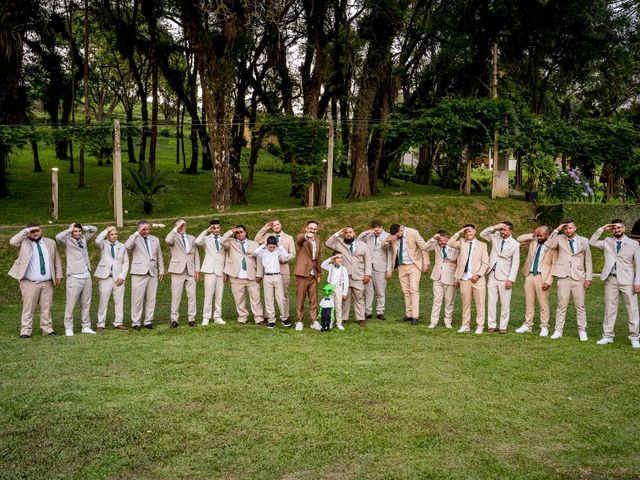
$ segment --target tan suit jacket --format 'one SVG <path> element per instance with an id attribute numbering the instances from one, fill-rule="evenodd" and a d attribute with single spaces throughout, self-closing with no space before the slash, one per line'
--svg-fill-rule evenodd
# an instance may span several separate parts
<path id="1" fill-rule="evenodd" d="M 222 244 L 222 235 L 218 237 L 219 250 L 217 249 L 214 235 L 209 233 L 209 229 L 205 229 L 196 239 L 195 242 L 197 245 L 204 246 L 205 254 L 204 260 L 201 265 L 200 272 L 208 274 L 214 274 L 218 276 L 223 276 L 226 256 L 226 252 Z"/>
<path id="2" fill-rule="evenodd" d="M 96 227 L 88 225 L 84 227 L 86 233 L 82 235 L 79 240 L 73 238 L 71 235 L 73 228 L 69 228 L 56 235 L 56 241 L 60 246 L 65 248 L 66 258 L 66 275 L 78 275 L 83 273 L 87 270 L 91 271 L 87 242 L 94 236 L 97 230 Z M 80 240 L 83 244 L 83 248 L 79 247 L 78 242 Z"/>
<path id="3" fill-rule="evenodd" d="M 375 234 L 364 231 L 356 238 L 367 245 L 371 254 L 372 270 L 378 272 L 389 272 L 393 271 L 393 261 L 392 252 L 387 248 L 383 247 L 384 242 L 389 236 L 388 232 L 382 231 L 377 240 Z"/>
<path id="4" fill-rule="evenodd" d="M 186 234 L 190 250 L 186 251 L 180 233 L 179 235 L 173 228 L 166 237 L 165 241 L 170 247 L 171 256 L 168 271 L 170 273 L 180 274 L 186 271 L 189 276 L 194 276 L 200 269 L 200 263 L 199 252 L 196 245 L 194 236 Z"/>
<path id="5" fill-rule="evenodd" d="M 592 257 L 588 240 L 584 237 L 576 235 L 574 244 L 577 253 L 572 253 L 568 239 L 563 234 L 561 237 L 555 229 L 551 234 L 546 242 L 547 247 L 558 250 L 558 256 L 552 268 L 552 275 L 559 278 L 571 277 L 572 279 L 577 281 L 592 280 Z"/>
<path id="6" fill-rule="evenodd" d="M 116 241 L 115 245 L 118 247 L 115 259 L 112 257 L 111 252 L 110 242 L 105 239 L 107 232 L 105 228 L 97 237 L 95 241 L 96 246 L 100 249 L 101 257 L 94 274 L 95 278 L 104 279 L 111 277 L 115 280 L 119 278 L 125 281 L 129 268 L 129 256 L 127 250 L 121 242 Z"/>
<path id="7" fill-rule="evenodd" d="M 553 277 L 551 271 L 557 257 L 558 252 L 557 249 L 550 249 L 546 247 L 546 241 L 544 253 L 538 267 L 543 282 L 549 285 L 553 285 Z M 522 270 L 522 274 L 526 277 L 530 275 L 533 262 L 538 243 L 537 239 L 534 239 L 533 234 L 524 234 L 517 237 L 517 241 L 522 244 L 527 243 L 529 248 Z"/>
<path id="8" fill-rule="evenodd" d="M 143 237 L 136 232 L 130 236 L 124 244 L 128 252 L 132 254 L 130 273 L 133 275 L 148 275 L 153 276 L 164 275 L 164 261 L 158 238 L 152 235 L 148 236 L 149 249 L 150 255 L 148 251 Z"/>
<path id="9" fill-rule="evenodd" d="M 23 229 L 12 237 L 9 242 L 11 246 L 19 251 L 18 256 L 8 273 L 12 277 L 18 280 L 22 280 L 28 268 L 33 252 L 33 246 L 32 241 L 28 238 L 29 230 Z M 63 277 L 62 270 L 62 263 L 56 248 L 56 243 L 54 240 L 42 237 L 41 241 L 47 250 L 49 261 L 49 269 L 53 279 L 60 279 Z"/>
<path id="10" fill-rule="evenodd" d="M 363 280 L 364 276 L 371 276 L 372 270 L 372 265 L 370 249 L 364 242 L 354 240 L 355 246 L 352 254 L 350 247 L 338 236 L 334 234 L 325 242 L 328 248 L 341 253 L 343 258 L 343 265 L 347 270 L 352 280 Z"/>
<path id="11" fill-rule="evenodd" d="M 466 264 L 468 259 L 469 243 L 468 239 L 459 239 L 459 234 L 456 233 L 450 237 L 447 245 L 459 250 L 455 275 L 456 280 L 460 280 L 463 278 Z M 489 259 L 486 244 L 476 238 L 476 244 L 470 268 L 472 277 L 475 273 L 479 277 L 483 277 L 487 271 L 489 264 Z"/>
<path id="12" fill-rule="evenodd" d="M 611 237 L 599 240 L 604 231 L 601 227 L 592 235 L 589 244 L 604 251 L 604 265 L 601 274 L 601 278 L 604 282 L 611 274 L 614 264 L 616 265 L 616 274 L 619 285 L 640 285 L 640 244 L 626 236 L 621 237 L 623 242 L 621 247 L 620 252 L 616 252 L 616 239 Z"/>
<path id="13" fill-rule="evenodd" d="M 241 268 L 243 257 L 246 261 L 247 280 L 255 281 L 257 276 L 262 277 L 262 265 L 253 254 L 259 246 L 259 244 L 249 239 L 245 239 L 245 252 L 243 253 L 241 244 L 233 236 L 233 231 L 229 230 L 223 235 L 221 243 L 226 251 L 226 255 L 224 273 L 231 277 L 237 278 Z"/>
<path id="14" fill-rule="evenodd" d="M 317 278 L 320 274 L 320 264 L 319 260 L 322 248 L 322 243 L 319 237 L 314 238 L 317 248 L 316 258 L 313 260 L 311 242 L 307 240 L 304 233 L 302 233 L 296 236 L 296 244 L 298 247 L 298 255 L 294 271 L 294 275 L 298 276 L 307 277 L 311 275 L 312 270 L 314 271 Z"/>
<path id="15" fill-rule="evenodd" d="M 426 243 L 417 230 L 407 227 L 401 227 L 404 228 L 403 238 L 404 238 L 403 242 L 406 242 L 408 252 L 414 264 L 422 271 L 423 266 L 431 266 Z M 389 249 L 389 245 L 391 245 L 391 258 L 395 268 L 397 268 L 398 251 L 400 240 L 398 240 L 384 243 L 385 248 Z"/>
<path id="16" fill-rule="evenodd" d="M 455 272 L 457 265 L 457 258 L 459 254 L 458 250 L 452 247 L 448 247 L 447 258 L 445 261 L 442 250 L 436 239 L 432 238 L 426 242 L 429 251 L 434 251 L 435 263 L 430 278 L 434 281 L 439 281 L 445 285 L 455 285 Z"/>
<path id="17" fill-rule="evenodd" d="M 502 243 L 503 239 L 498 231 L 493 231 L 492 227 L 488 227 L 480 233 L 481 237 L 491 243 L 492 247 L 489 258 L 489 272 L 493 271 L 496 280 L 501 281 L 508 281 L 515 282 L 517 276 L 520 260 L 520 244 L 511 236 L 504 240 L 504 244 Z"/>
<path id="18" fill-rule="evenodd" d="M 254 242 L 261 243 L 267 239 L 271 235 L 275 236 L 280 235 L 279 244 L 282 247 L 287 251 L 288 257 L 280 260 L 280 264 L 281 274 L 286 275 L 290 274 L 290 262 L 295 258 L 296 254 L 295 242 L 292 236 L 281 231 L 281 234 L 276 234 L 263 229 L 260 229 L 255 237 Z"/>

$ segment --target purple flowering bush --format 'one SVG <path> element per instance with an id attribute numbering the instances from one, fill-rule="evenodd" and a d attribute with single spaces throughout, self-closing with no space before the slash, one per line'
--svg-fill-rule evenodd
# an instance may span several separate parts
<path id="1" fill-rule="evenodd" d="M 551 197 L 555 200 L 565 202 L 592 201 L 596 198 L 593 188 L 583 175 L 579 168 L 570 168 L 566 170 L 559 169 L 556 173 L 555 177 L 547 193 Z"/>

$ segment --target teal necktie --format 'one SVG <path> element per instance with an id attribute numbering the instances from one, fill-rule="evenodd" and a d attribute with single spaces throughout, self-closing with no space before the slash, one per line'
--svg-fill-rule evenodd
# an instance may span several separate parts
<path id="1" fill-rule="evenodd" d="M 185 249 L 186 252 L 187 249 L 187 245 L 186 238 L 184 234 L 181 235 L 182 239 L 183 245 Z"/>
<path id="2" fill-rule="evenodd" d="M 79 248 L 82 249 L 83 249 L 83 244 L 82 240 L 78 240 L 77 243 Z"/>
<path id="3" fill-rule="evenodd" d="M 46 273 L 46 267 L 43 253 L 39 242 L 36 242 L 39 257 L 40 273 L 43 277 Z"/>
<path id="4" fill-rule="evenodd" d="M 403 259 L 403 237 L 400 237 L 399 247 L 398 252 L 398 262 L 401 266 L 404 262 Z"/>
<path id="5" fill-rule="evenodd" d="M 353 253 L 354 251 L 354 245 L 352 242 L 349 247 L 350 248 L 350 252 Z"/>
<path id="6" fill-rule="evenodd" d="M 217 236 L 214 236 L 216 248 L 217 251 L 220 251 L 220 249 L 219 236 L 215 235 Z"/>
<path id="7" fill-rule="evenodd" d="M 447 260 L 448 257 L 447 256 L 446 247 L 442 247 L 442 251 L 443 259 L 446 260 Z"/>
<path id="8" fill-rule="evenodd" d="M 615 243 L 617 243 L 616 248 L 616 253 L 619 253 L 621 249 L 622 242 L 623 241 L 619 240 Z"/>
<path id="9" fill-rule="evenodd" d="M 143 237 L 145 242 L 145 244 L 149 257 L 151 257 L 150 246 L 149 247 L 148 237 Z"/>
<path id="10" fill-rule="evenodd" d="M 572 239 L 573 240 L 569 240 L 569 242 L 572 254 L 575 254 L 574 244 L 574 240 Z"/>
<path id="11" fill-rule="evenodd" d="M 116 254 L 115 253 L 115 244 L 111 244 L 111 252 L 112 258 L 115 258 Z"/>
<path id="12" fill-rule="evenodd" d="M 500 253 L 501 251 L 501 254 L 504 248 L 505 240 L 503 239 L 501 243 Z"/>
<path id="13" fill-rule="evenodd" d="M 246 259 L 247 258 L 243 257 L 242 262 L 242 270 L 247 270 L 247 266 Z M 245 246 L 245 242 L 241 242 L 241 246 L 243 254 L 246 254 Z"/>
<path id="14" fill-rule="evenodd" d="M 532 273 L 534 274 L 538 274 L 539 272 L 539 263 L 542 246 L 542 244 L 538 244 L 533 263 L 532 269 Z"/>

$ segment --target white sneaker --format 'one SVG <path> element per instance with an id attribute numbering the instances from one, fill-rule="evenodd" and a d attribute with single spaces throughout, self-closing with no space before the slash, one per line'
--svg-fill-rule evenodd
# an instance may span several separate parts
<path id="1" fill-rule="evenodd" d="M 632 348 L 636 349 L 640 349 L 640 341 L 638 340 L 631 340 L 631 344 Z"/>
<path id="2" fill-rule="evenodd" d="M 427 328 L 431 329 L 435 329 L 436 328 L 436 324 L 429 324 Z"/>
<path id="3" fill-rule="evenodd" d="M 470 331 L 470 328 L 467 326 L 463 325 L 457 332 L 458 333 L 465 333 Z"/>
<path id="4" fill-rule="evenodd" d="M 316 320 L 316 322 L 315 320 L 311 326 L 311 328 L 316 330 L 320 331 L 322 328 L 321 324 Z"/>
<path id="5" fill-rule="evenodd" d="M 554 340 L 558 339 L 562 337 L 562 333 L 558 331 L 553 331 L 555 332 L 551 335 L 550 339 Z"/>
<path id="6" fill-rule="evenodd" d="M 225 325 L 226 323 L 227 322 L 220 318 L 217 318 L 214 320 L 214 324 L 219 325 Z"/>
<path id="7" fill-rule="evenodd" d="M 344 329 L 344 327 L 342 323 L 337 323 L 336 326 L 337 329 L 343 331 Z"/>
<path id="8" fill-rule="evenodd" d="M 295 331 L 302 331 L 304 326 L 303 323 L 304 322 L 296 322 L 295 329 Z"/>
<path id="9" fill-rule="evenodd" d="M 478 335 L 482 334 L 484 329 L 484 327 L 480 326 L 478 326 L 475 331 L 475 334 Z"/>
<path id="10" fill-rule="evenodd" d="M 613 344 L 613 338 L 607 337 L 603 337 L 603 338 L 596 342 L 596 344 L 601 345 Z M 639 347 L 640 349 L 640 344 Z"/>
<path id="11" fill-rule="evenodd" d="M 549 331 L 548 328 L 544 327 L 541 327 L 540 333 L 539 336 L 542 337 L 547 337 L 549 335 Z"/>
<path id="12" fill-rule="evenodd" d="M 532 330 L 530 328 L 523 324 L 523 325 L 516 329 L 515 332 L 520 334 L 525 333 L 530 333 Z"/>
<path id="13" fill-rule="evenodd" d="M 66 329 L 65 331 L 65 335 L 69 337 L 74 336 L 74 333 L 72 329 Z"/>
<path id="14" fill-rule="evenodd" d="M 82 334 L 96 334 L 96 331 L 95 331 L 89 327 L 83 327 L 81 331 Z"/>
<path id="15" fill-rule="evenodd" d="M 588 340 L 588 337 L 586 331 L 579 331 L 579 339 L 584 342 Z"/>
<path id="16" fill-rule="evenodd" d="M 210 319 L 206 318 L 205 317 L 202 321 L 201 325 L 204 326 L 208 326 L 209 324 Z"/>

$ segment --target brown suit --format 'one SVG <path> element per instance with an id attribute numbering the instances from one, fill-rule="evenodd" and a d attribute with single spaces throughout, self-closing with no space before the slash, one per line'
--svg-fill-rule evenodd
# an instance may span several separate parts
<path id="1" fill-rule="evenodd" d="M 51 314 L 54 280 L 60 281 L 62 277 L 62 263 L 57 251 L 55 241 L 42 237 L 39 241 L 41 247 L 47 256 L 45 279 L 34 281 L 27 278 L 32 257 L 37 251 L 34 247 L 34 242 L 28 238 L 29 229 L 25 228 L 12 237 L 9 242 L 12 247 L 18 250 L 18 257 L 8 273 L 12 277 L 19 281 L 23 305 L 21 319 L 21 335 L 31 335 L 33 318 L 36 308 L 40 306 L 40 327 L 44 335 L 53 332 L 53 325 Z"/>
<path id="2" fill-rule="evenodd" d="M 316 246 L 314 259 L 313 252 L 312 241 L 306 238 L 305 234 L 299 234 L 296 238 L 296 244 L 298 248 L 298 255 L 294 272 L 296 279 L 296 316 L 297 322 L 302 322 L 304 318 L 304 310 L 305 298 L 308 294 L 309 299 L 310 325 L 317 319 L 318 311 L 318 279 L 320 275 L 320 264 L 319 259 L 321 251 L 321 241 L 317 236 L 313 240 Z"/>

